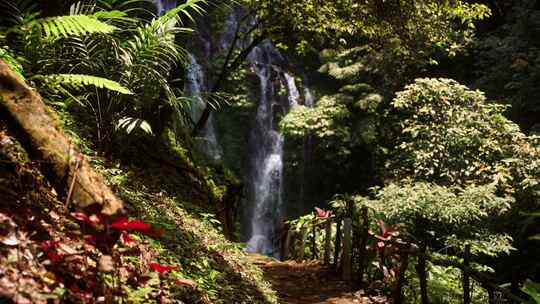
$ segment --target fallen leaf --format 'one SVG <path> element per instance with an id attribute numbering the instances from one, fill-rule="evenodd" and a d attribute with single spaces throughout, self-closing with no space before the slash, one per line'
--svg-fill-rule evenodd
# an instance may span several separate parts
<path id="1" fill-rule="evenodd" d="M 58 248 L 59 248 L 67 254 L 72 255 L 77 253 L 77 251 L 72 247 L 66 243 L 58 243 Z"/>
<path id="2" fill-rule="evenodd" d="M 196 289 L 197 285 L 198 284 L 194 281 L 189 279 L 182 278 L 178 278 L 180 279 L 174 279 L 173 282 L 174 284 L 182 286 L 187 286 L 193 288 L 191 289 Z"/>
<path id="3" fill-rule="evenodd" d="M 153 271 L 159 272 L 157 273 L 162 273 L 178 269 L 180 267 L 177 265 L 173 265 L 175 266 L 169 265 L 162 265 L 158 263 L 152 262 L 151 263 L 150 261 L 149 266 Z"/>
<path id="4" fill-rule="evenodd" d="M 106 273 L 114 271 L 114 262 L 111 256 L 109 255 L 104 255 L 100 257 L 99 261 L 99 265 L 98 269 L 100 272 L 104 272 Z"/>
<path id="5" fill-rule="evenodd" d="M 134 220 L 128 221 L 128 218 L 126 216 L 122 216 L 114 221 L 111 225 L 111 228 L 121 230 L 132 231 L 147 232 L 151 231 L 152 227 L 148 224 L 143 221 L 138 219 Z"/>
<path id="6" fill-rule="evenodd" d="M 19 244 L 19 241 L 14 233 L 12 233 L 8 235 L 8 236 L 0 238 L 0 243 L 1 243 L 8 246 L 15 246 Z"/>
<path id="7" fill-rule="evenodd" d="M 132 238 L 126 231 L 123 231 L 120 236 L 121 241 L 123 245 L 128 247 L 132 247 L 137 245 L 137 241 Z"/>

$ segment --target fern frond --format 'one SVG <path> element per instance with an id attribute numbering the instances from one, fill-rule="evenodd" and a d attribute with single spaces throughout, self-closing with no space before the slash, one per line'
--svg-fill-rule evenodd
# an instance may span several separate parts
<path id="1" fill-rule="evenodd" d="M 98 88 L 102 88 L 106 89 L 123 94 L 129 95 L 133 94 L 133 92 L 119 83 L 109 79 L 89 75 L 71 74 L 55 74 L 53 75 L 41 76 L 40 78 L 47 80 L 51 80 L 54 82 L 76 88 L 79 88 L 87 86 L 93 86 Z"/>
<path id="2" fill-rule="evenodd" d="M 94 15 L 69 15 L 67 16 L 60 16 L 38 19 L 33 22 L 30 26 L 37 27 L 46 38 L 51 38 L 55 39 L 64 37 L 65 38 L 72 36 L 81 36 L 96 33 L 111 33 L 118 29 L 117 28 L 101 21 Z"/>
<path id="3" fill-rule="evenodd" d="M 138 28 L 134 37 L 125 44 L 125 47 L 128 52 L 124 58 L 125 65 L 129 67 L 145 66 L 153 69 L 159 74 L 166 78 L 169 74 L 171 70 L 178 62 L 184 58 L 185 54 L 182 48 L 175 43 L 175 35 L 178 31 L 178 28 L 174 26 L 168 26 L 162 23 L 158 20 L 154 20 L 149 24 L 145 25 Z"/>
<path id="4" fill-rule="evenodd" d="M 148 134 L 153 134 L 152 128 L 148 122 L 144 120 L 139 118 L 127 117 L 123 117 L 118 121 L 117 126 L 116 128 L 125 130 L 127 134 L 130 134 L 134 129 L 138 128 Z"/>
<path id="5" fill-rule="evenodd" d="M 192 15 L 191 11 L 201 14 L 205 11 L 201 5 L 206 3 L 206 0 L 188 0 L 187 2 L 176 7 L 172 9 L 167 12 L 162 16 L 157 19 L 163 23 L 167 23 L 171 20 L 179 15 L 182 15 L 186 17 L 191 21 L 195 21 Z M 181 17 L 176 19 L 181 22 Z"/>
<path id="6" fill-rule="evenodd" d="M 7 50 L 3 48 L 0 48 L 0 60 L 1 60 L 7 64 L 10 68 L 22 78 L 24 79 L 23 72 L 22 64 L 15 58 L 16 56 L 12 54 Z"/>
<path id="7" fill-rule="evenodd" d="M 39 16 L 39 9 L 37 1 L 31 0 L 0 0 L 0 20 L 2 20 L 3 25 L 9 27 L 18 26 L 22 25 L 31 20 L 36 20 Z"/>

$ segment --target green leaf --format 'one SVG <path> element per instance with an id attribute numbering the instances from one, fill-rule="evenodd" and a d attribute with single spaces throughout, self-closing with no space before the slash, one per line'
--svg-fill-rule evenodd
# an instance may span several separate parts
<path id="1" fill-rule="evenodd" d="M 8 50 L 1 48 L 0 49 L 0 60 L 4 61 L 10 68 L 22 78 L 24 79 L 22 66 L 18 61 L 13 54 L 11 54 Z"/>
<path id="2" fill-rule="evenodd" d="M 532 282 L 531 280 L 526 280 L 521 290 L 527 294 L 538 304 L 540 304 L 540 284 Z"/>
<path id="3" fill-rule="evenodd" d="M 130 95 L 134 93 L 117 82 L 112 80 L 100 77 L 88 75 L 72 74 L 52 74 L 54 75 L 40 76 L 39 78 L 47 79 L 59 82 L 62 84 L 78 88 L 84 86 L 94 86 L 98 88 L 103 88 L 123 94 Z"/>
<path id="4" fill-rule="evenodd" d="M 153 134 L 150 124 L 146 121 L 142 119 L 130 117 L 125 117 L 121 119 L 120 119 L 117 125 L 118 130 L 119 129 L 124 129 L 129 135 L 135 128 L 139 128 L 143 131 L 148 134 Z"/>
<path id="5" fill-rule="evenodd" d="M 98 20 L 98 17 L 112 17 L 112 14 L 102 14 L 100 15 L 76 15 L 60 16 L 38 19 L 30 23 L 30 27 L 39 28 L 42 34 L 47 38 L 51 38 L 55 39 L 57 38 L 88 35 L 94 33 L 111 33 L 118 29 L 113 26 Z"/>

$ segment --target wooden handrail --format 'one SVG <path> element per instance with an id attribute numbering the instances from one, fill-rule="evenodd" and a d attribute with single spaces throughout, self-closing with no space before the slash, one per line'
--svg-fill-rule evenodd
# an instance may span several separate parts
<path id="1" fill-rule="evenodd" d="M 467 304 L 471 302 L 470 289 L 470 279 L 477 281 L 483 288 L 487 290 L 490 297 L 490 302 L 494 291 L 498 291 L 507 298 L 519 303 L 528 303 L 528 301 L 514 294 L 508 289 L 501 287 L 494 283 L 497 280 L 485 273 L 476 271 L 470 267 L 471 258 L 469 245 L 465 246 L 464 259 L 464 263 L 457 262 L 434 257 L 421 248 L 416 244 L 399 239 L 385 239 L 370 231 L 368 226 L 369 222 L 367 207 L 363 207 L 360 216 L 363 228 L 361 235 L 359 275 L 360 282 L 362 285 L 365 263 L 366 248 L 368 240 L 375 241 L 382 241 L 387 244 L 394 245 L 398 248 L 399 254 L 407 259 L 411 256 L 415 256 L 423 261 L 428 261 L 436 265 L 447 267 L 454 267 L 460 269 L 463 274 L 463 303 Z M 324 264 L 329 264 L 332 244 L 332 230 L 331 225 L 335 222 L 337 223 L 334 247 L 334 255 L 333 262 L 335 267 L 341 266 L 342 275 L 345 280 L 351 280 L 351 255 L 352 247 L 351 217 L 342 215 L 334 215 L 327 218 L 316 218 L 312 221 L 302 226 L 300 233 L 300 251 L 297 256 L 302 260 L 304 257 L 304 253 L 308 229 L 313 229 L 314 237 L 316 236 L 316 228 L 321 227 L 325 230 Z M 427 301 L 427 284 L 423 285 L 423 301 Z M 394 290 L 394 295 L 399 301 L 401 296 L 401 290 Z M 396 289 L 403 285 L 403 277 L 400 277 L 401 283 L 396 285 Z M 346 222 L 342 231 L 342 221 Z M 293 242 L 289 238 L 287 246 Z M 417 266 L 422 270 L 423 263 Z M 343 244 L 343 251 L 340 259 L 340 253 L 342 249 Z M 342 239 L 342 232 L 345 233 Z"/>

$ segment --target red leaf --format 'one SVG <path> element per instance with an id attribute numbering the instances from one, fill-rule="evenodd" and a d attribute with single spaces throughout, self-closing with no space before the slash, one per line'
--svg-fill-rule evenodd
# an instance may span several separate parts
<path id="1" fill-rule="evenodd" d="M 106 218 L 106 216 L 100 213 L 88 216 L 85 214 L 81 212 L 74 212 L 70 214 L 74 217 L 74 218 L 78 220 L 86 223 L 94 227 L 98 224 L 102 223 Z"/>
<path id="2" fill-rule="evenodd" d="M 123 245 L 130 247 L 137 245 L 137 241 L 132 238 L 127 232 L 123 231 L 120 236 L 121 241 Z"/>
<path id="3" fill-rule="evenodd" d="M 61 261 L 63 255 L 61 254 L 57 254 L 57 253 L 53 251 L 46 252 L 48 257 L 53 263 L 57 263 Z"/>
<path id="4" fill-rule="evenodd" d="M 180 267 L 177 265 L 162 265 L 158 263 L 152 262 L 150 262 L 149 265 L 150 268 L 154 271 L 159 273 L 163 273 L 174 270 L 178 269 Z"/>
<path id="5" fill-rule="evenodd" d="M 134 231 L 145 232 L 149 232 L 151 229 L 151 225 L 148 224 L 140 220 L 135 219 L 137 220 L 128 221 L 127 217 L 126 216 L 122 216 L 114 221 L 111 225 L 111 228 L 121 230 Z"/>
<path id="6" fill-rule="evenodd" d="M 316 207 L 315 206 L 315 210 L 316 212 L 318 217 L 321 218 L 326 218 L 330 217 L 332 213 L 331 211 L 327 211 L 323 209 Z"/>
<path id="7" fill-rule="evenodd" d="M 73 212 L 72 211 L 71 216 L 80 221 L 81 221 L 85 222 L 90 223 L 90 221 L 89 217 L 85 214 L 81 212 Z"/>
<path id="8" fill-rule="evenodd" d="M 128 221 L 128 217 L 126 216 L 121 216 L 117 218 L 116 218 L 114 222 L 111 225 L 112 228 L 118 229 L 122 229 L 127 225 Z"/>
<path id="9" fill-rule="evenodd" d="M 40 245 L 41 245 L 42 250 L 46 252 L 50 250 L 55 248 L 59 243 L 59 241 L 49 240 L 45 240 L 47 241 L 42 241 Z"/>

